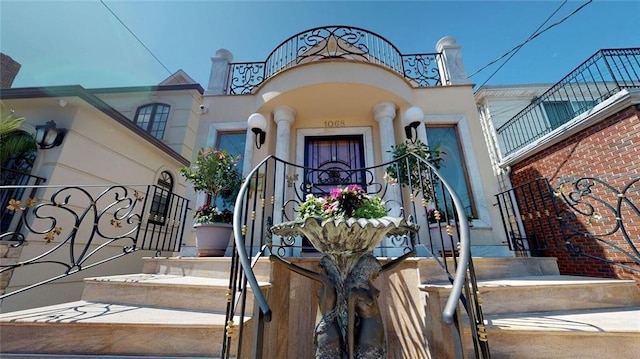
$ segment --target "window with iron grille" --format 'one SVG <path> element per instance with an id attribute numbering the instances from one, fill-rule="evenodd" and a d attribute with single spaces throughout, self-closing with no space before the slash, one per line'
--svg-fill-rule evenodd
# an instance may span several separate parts
<path id="1" fill-rule="evenodd" d="M 156 186 L 153 186 L 153 200 L 151 204 L 150 215 L 149 222 L 157 224 L 163 225 L 168 217 L 170 204 L 169 199 L 173 189 L 173 179 L 170 173 L 163 171 L 158 179 Z"/>
<path id="2" fill-rule="evenodd" d="M 139 107 L 137 110 L 136 115 L 134 119 L 134 123 L 154 137 L 159 139 L 163 138 L 168 118 L 170 107 L 169 105 L 158 103 L 154 103 Z"/>

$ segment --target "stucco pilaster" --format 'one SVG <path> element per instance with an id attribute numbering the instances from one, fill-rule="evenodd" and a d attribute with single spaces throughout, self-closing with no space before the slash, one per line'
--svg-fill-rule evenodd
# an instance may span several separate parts
<path id="1" fill-rule="evenodd" d="M 229 76 L 230 63 L 233 61 L 233 54 L 229 51 L 225 49 L 218 49 L 214 57 L 211 58 L 212 63 L 209 81 L 207 89 L 208 93 L 218 95 L 225 94 Z"/>
<path id="2" fill-rule="evenodd" d="M 445 85 L 461 85 L 470 84 L 470 82 L 466 72 L 462 58 L 462 47 L 456 43 L 456 39 L 451 36 L 446 36 L 439 40 L 436 46 L 436 51 L 442 55 L 438 62 L 439 69 L 442 83 Z"/>

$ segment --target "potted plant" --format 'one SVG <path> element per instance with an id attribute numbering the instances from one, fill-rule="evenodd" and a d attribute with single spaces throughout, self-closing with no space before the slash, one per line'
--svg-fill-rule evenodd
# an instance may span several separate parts
<path id="1" fill-rule="evenodd" d="M 207 203 L 196 210 L 194 214 L 194 226 L 196 233 L 196 242 L 197 256 L 223 256 L 231 237 L 233 212 L 228 207 L 235 200 L 242 181 L 238 167 L 240 156 L 231 156 L 227 151 L 213 148 L 204 148 L 199 151 L 195 161 L 190 167 L 179 168 L 179 172 L 187 181 L 191 183 L 196 191 L 207 193 Z"/>
<path id="2" fill-rule="evenodd" d="M 435 187 L 438 183 L 437 177 L 433 176 L 426 165 L 421 164 L 421 161 L 425 161 L 432 165 L 437 169 L 441 168 L 443 160 L 441 156 L 445 153 L 439 150 L 439 145 L 432 148 L 419 140 L 414 143 L 407 141 L 396 146 L 392 146 L 390 152 L 395 163 L 387 167 L 385 177 L 392 182 L 399 183 L 403 186 L 412 186 L 415 195 L 421 191 L 423 196 L 426 201 L 433 201 L 434 197 Z M 398 159 L 408 154 L 413 154 L 416 156 L 410 156 L 398 161 Z"/>

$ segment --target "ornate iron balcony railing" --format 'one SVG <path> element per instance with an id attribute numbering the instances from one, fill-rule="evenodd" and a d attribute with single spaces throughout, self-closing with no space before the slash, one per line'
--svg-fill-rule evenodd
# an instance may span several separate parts
<path id="1" fill-rule="evenodd" d="M 10 193 L 16 196 L 8 199 L 4 208 L 0 208 L 1 219 L 9 218 L 7 230 L 0 231 L 0 246 L 2 257 L 13 257 L 0 263 L 0 276 L 9 279 L 14 271 L 19 270 L 37 268 L 42 275 L 33 283 L 4 294 L 5 287 L 0 288 L 0 299 L 37 287 L 139 250 L 155 251 L 158 256 L 163 252 L 176 252 L 180 250 L 189 200 L 154 185 L 145 186 L 135 185 L 33 186 L 6 185 L 0 187 L 0 194 Z M 23 259 L 15 253 L 29 243 L 29 252 L 36 254 Z"/>
<path id="2" fill-rule="evenodd" d="M 438 67 L 441 54 L 435 53 L 414 54 L 402 55 L 397 48 L 382 36 L 357 27 L 335 26 L 330 26 L 311 29 L 297 34 L 284 41 L 271 52 L 264 62 L 248 62 L 231 64 L 227 89 L 227 94 L 231 95 L 242 94 L 249 94 L 267 79 L 287 69 L 311 62 L 337 58 L 346 60 L 370 63 L 387 68 L 402 75 L 416 87 L 440 86 L 442 84 Z"/>
<path id="3" fill-rule="evenodd" d="M 510 155 L 568 122 L 577 116 L 591 109 L 623 89 L 634 88 L 640 88 L 640 48 L 629 48 L 627 49 L 604 49 L 597 52 L 508 121 L 497 129 L 498 139 L 503 156 Z"/>

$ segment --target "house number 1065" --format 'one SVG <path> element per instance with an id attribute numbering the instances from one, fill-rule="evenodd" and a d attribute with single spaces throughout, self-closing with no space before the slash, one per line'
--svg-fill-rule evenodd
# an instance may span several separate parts
<path id="1" fill-rule="evenodd" d="M 345 121 L 343 120 L 337 120 L 333 121 L 324 121 L 325 128 L 326 127 L 344 127 L 345 125 Z"/>

